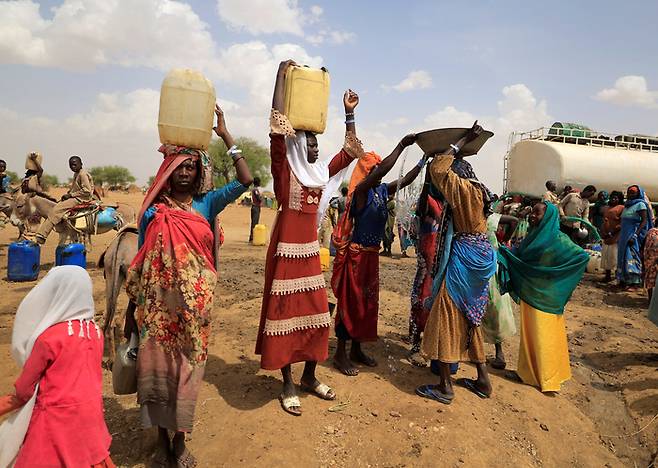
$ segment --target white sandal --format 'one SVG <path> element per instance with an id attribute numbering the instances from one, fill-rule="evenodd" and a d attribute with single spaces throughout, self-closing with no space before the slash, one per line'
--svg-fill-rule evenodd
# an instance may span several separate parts
<path id="1" fill-rule="evenodd" d="M 331 401 L 336 399 L 336 395 L 333 391 L 328 385 L 320 383 L 314 387 L 308 385 L 300 382 L 300 387 L 307 392 L 312 393 L 325 400 Z"/>
<path id="2" fill-rule="evenodd" d="M 279 396 L 279 400 L 283 409 L 288 413 L 295 416 L 301 416 L 301 403 L 297 395 L 287 396 L 287 397 L 282 394 Z M 299 410 L 294 412 L 293 408 L 297 408 Z"/>

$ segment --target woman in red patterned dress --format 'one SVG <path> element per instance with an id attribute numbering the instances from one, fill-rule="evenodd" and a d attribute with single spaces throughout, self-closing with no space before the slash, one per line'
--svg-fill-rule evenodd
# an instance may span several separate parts
<path id="1" fill-rule="evenodd" d="M 261 368 L 268 370 L 281 370 L 283 378 L 283 390 L 279 398 L 285 411 L 294 415 L 301 415 L 301 407 L 292 376 L 291 363 L 306 362 L 300 384 L 301 388 L 327 400 L 335 400 L 335 392 L 315 377 L 316 363 L 328 358 L 328 338 L 331 324 L 325 282 L 319 258 L 318 219 L 323 190 L 330 180 L 364 152 L 355 136 L 354 110 L 358 103 L 358 96 L 351 90 L 345 93 L 344 104 L 346 115 L 346 136 L 344 148 L 329 162 L 317 160 L 319 153 L 316 136 L 309 132 L 294 130 L 283 113 L 284 87 L 286 69 L 295 63 L 289 60 L 280 64 L 276 80 L 270 121 L 271 127 L 271 169 L 274 181 L 274 191 L 280 208 L 274 225 L 266 259 L 265 282 L 260 324 L 255 353 L 261 355 Z"/>

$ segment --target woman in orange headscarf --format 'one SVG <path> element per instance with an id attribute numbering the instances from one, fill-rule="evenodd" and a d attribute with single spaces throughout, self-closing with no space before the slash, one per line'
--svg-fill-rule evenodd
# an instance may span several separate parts
<path id="1" fill-rule="evenodd" d="M 382 183 L 381 179 L 392 169 L 403 150 L 415 142 L 416 136 L 411 134 L 404 137 L 388 157 L 383 160 L 375 153 L 370 152 L 361 157 L 351 177 L 345 211 L 334 233 L 333 239 L 337 249 L 332 278 L 332 288 L 337 299 L 336 334 L 338 340 L 334 363 L 335 367 L 347 376 L 354 376 L 359 373 L 353 361 L 372 367 L 376 365 L 376 361 L 361 350 L 361 342 L 373 341 L 377 339 L 379 284 L 379 249 L 388 217 L 387 200 L 395 191 L 408 185 L 417 177 L 426 161 L 425 155 L 405 177 L 390 183 Z M 346 351 L 346 342 L 351 339 L 352 343 L 349 358 Z"/>

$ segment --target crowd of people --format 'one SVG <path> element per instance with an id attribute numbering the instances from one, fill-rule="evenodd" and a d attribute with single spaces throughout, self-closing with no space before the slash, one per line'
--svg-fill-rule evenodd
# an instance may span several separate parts
<path id="1" fill-rule="evenodd" d="M 501 344 L 518 333 L 511 302 L 520 303 L 518 380 L 546 392 L 556 392 L 571 375 L 564 315 L 565 307 L 591 259 L 582 247 L 581 224 L 589 219 L 602 233 L 607 280 L 614 270 L 621 286 L 655 285 L 658 236 L 651 207 L 640 186 L 629 187 L 625 203 L 621 193 L 601 193 L 592 210 L 588 204 L 597 191 L 592 185 L 579 192 L 570 188 L 560 197 L 555 183 L 549 182 L 543 200 L 534 201 L 517 196 L 501 203 L 478 178 L 460 150 L 484 132 L 477 122 L 440 154 L 424 154 L 412 170 L 395 182 L 382 182 L 405 149 L 416 142 L 416 134 L 405 135 L 385 158 L 365 149 L 357 136 L 355 112 L 360 98 L 352 89 L 344 92 L 345 141 L 330 160 L 319 160 L 318 139 L 312 132 L 294 129 L 284 113 L 285 74 L 294 61 L 281 62 L 277 73 L 270 117 L 271 170 L 278 209 L 265 260 L 264 290 L 255 347 L 262 370 L 281 372 L 280 406 L 287 414 L 302 416 L 298 388 L 323 400 L 336 400 L 339 391 L 318 380 L 316 364 L 329 358 L 329 335 L 333 326 L 337 344 L 333 364 L 340 373 L 355 379 L 361 366 L 378 366 L 362 345 L 378 340 L 379 254 L 390 255 L 395 224 L 393 194 L 412 183 L 426 167 L 423 189 L 415 202 L 417 270 L 412 287 L 409 324 L 410 362 L 423 367 L 429 363 L 438 380 L 415 389 L 418 396 L 451 405 L 457 395 L 451 378 L 460 362 L 473 362 L 477 377 L 457 379 L 454 384 L 483 398 L 490 398 L 494 389 L 488 373 L 484 341 L 496 346 L 491 366 L 502 369 L 507 365 Z M 192 431 L 197 398 L 207 360 L 217 273 L 214 222 L 218 213 L 252 187 L 251 230 L 259 223 L 262 191 L 227 128 L 222 110 L 217 106 L 215 133 L 226 143 L 237 177 L 221 189 L 213 189 L 211 164 L 206 151 L 167 144 L 158 149 L 164 158 L 139 211 L 139 250 L 128 271 L 126 287 L 130 301 L 126 315 L 125 337 L 136 341 L 136 389 L 143 427 L 158 427 L 159 439 L 150 466 L 196 467 L 196 460 L 186 445 L 186 436 Z M 12 413 L 0 429 L 0 465 L 32 466 L 36 463 L 111 467 L 110 438 L 103 417 L 101 366 L 103 337 L 95 323 L 91 280 L 79 266 L 54 267 L 22 301 L 15 319 L 11 352 L 22 368 L 14 394 L 0 399 L 0 414 Z M 74 175 L 71 188 L 51 217 L 42 224 L 36 239 L 43 243 L 65 209 L 94 197 L 93 182 L 77 156 L 68 161 Z M 336 248 L 330 285 L 337 301 L 330 304 L 320 260 L 320 244 Z M 40 165 L 27 174 L 22 186 L 39 192 Z M 292 372 L 295 363 L 304 363 L 298 387 Z M 335 198 L 351 167 L 352 171 L 347 186 Z"/>

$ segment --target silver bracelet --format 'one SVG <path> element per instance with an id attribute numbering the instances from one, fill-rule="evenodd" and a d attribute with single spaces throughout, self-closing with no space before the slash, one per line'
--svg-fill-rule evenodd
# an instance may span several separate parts
<path id="1" fill-rule="evenodd" d="M 239 158 L 242 152 L 236 145 L 233 145 L 227 152 L 226 154 L 232 158 L 234 162 Z"/>
<path id="2" fill-rule="evenodd" d="M 353 117 L 352 119 L 346 120 L 345 119 L 345 124 L 348 124 L 355 123 L 355 119 Z"/>
<path id="3" fill-rule="evenodd" d="M 458 146 L 454 144 L 450 144 L 450 147 L 454 150 L 455 154 L 459 153 L 460 149 L 459 146 Z"/>

